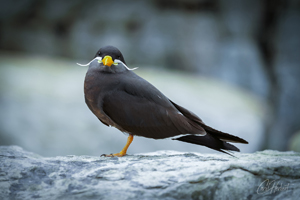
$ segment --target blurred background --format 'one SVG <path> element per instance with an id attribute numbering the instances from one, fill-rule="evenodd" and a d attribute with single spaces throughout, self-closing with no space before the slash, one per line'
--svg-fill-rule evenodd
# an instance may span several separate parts
<path id="1" fill-rule="evenodd" d="M 76 62 L 87 63 L 92 59 L 99 48 L 108 45 L 113 45 L 121 50 L 129 67 L 139 67 L 135 72 L 149 81 L 175 102 L 194 112 L 207 124 L 218 129 L 249 140 L 249 145 L 236 145 L 244 152 L 253 152 L 265 149 L 300 151 L 300 0 L 183 0 L 107 1 L 93 0 L 87 1 L 75 0 L 71 1 L 47 0 L 0 0 L 0 145 L 19 145 L 25 149 L 45 156 L 68 155 L 97 155 L 120 152 L 128 137 L 116 129 L 104 126 L 89 110 L 84 101 L 83 84 L 87 67 L 76 66 Z M 129 154 L 163 150 L 169 150 L 217 153 L 204 147 L 170 140 L 155 140 L 135 137 L 134 141 L 128 150 Z"/>

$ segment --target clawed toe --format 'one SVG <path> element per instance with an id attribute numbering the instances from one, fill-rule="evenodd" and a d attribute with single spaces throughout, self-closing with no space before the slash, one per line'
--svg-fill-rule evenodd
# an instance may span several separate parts
<path id="1" fill-rule="evenodd" d="M 115 155 L 111 153 L 112 154 L 103 154 L 99 157 L 114 157 Z"/>
<path id="2" fill-rule="evenodd" d="M 125 154 L 123 153 L 117 153 L 113 154 L 103 154 L 99 157 L 122 157 L 126 155 L 126 152 Z"/>

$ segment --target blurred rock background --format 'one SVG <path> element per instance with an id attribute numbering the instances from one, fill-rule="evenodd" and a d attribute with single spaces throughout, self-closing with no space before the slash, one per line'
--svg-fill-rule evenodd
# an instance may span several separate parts
<path id="1" fill-rule="evenodd" d="M 136 72 L 147 79 L 174 101 L 198 114 L 206 123 L 216 128 L 244 138 L 249 141 L 250 145 L 237 145 L 244 152 L 252 152 L 264 149 L 287 150 L 299 150 L 300 110 L 300 65 L 300 2 L 296 0 L 186 0 L 104 1 L 14 0 L 0 0 L 0 121 L 0 145 L 16 144 L 29 150 L 44 155 L 88 154 L 93 155 L 118 152 L 126 142 L 126 137 L 117 130 L 105 127 L 92 114 L 84 103 L 83 94 L 83 82 L 86 69 L 75 65 L 76 62 L 87 63 L 101 46 L 114 45 L 121 50 L 128 65 L 132 67 L 139 66 Z M 184 151 L 212 152 L 204 148 L 174 141 L 164 140 L 156 141 L 137 137 L 129 149 L 129 153 L 143 152 L 166 149 Z"/>

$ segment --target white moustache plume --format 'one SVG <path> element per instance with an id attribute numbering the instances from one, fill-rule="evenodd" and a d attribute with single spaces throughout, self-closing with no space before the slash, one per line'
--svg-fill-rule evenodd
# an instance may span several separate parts
<path id="1" fill-rule="evenodd" d="M 102 57 L 95 57 L 95 58 L 91 60 L 91 61 L 86 64 L 75 63 L 78 65 L 81 66 L 89 66 L 91 62 L 92 62 L 97 59 L 100 64 L 102 61 Z M 122 64 L 126 69 L 130 70 L 134 70 L 138 68 L 139 67 L 133 68 L 126 67 L 128 66 L 121 61 L 122 60 L 115 59 L 115 61 L 114 62 Z M 117 65 L 116 63 L 115 65 Z"/>

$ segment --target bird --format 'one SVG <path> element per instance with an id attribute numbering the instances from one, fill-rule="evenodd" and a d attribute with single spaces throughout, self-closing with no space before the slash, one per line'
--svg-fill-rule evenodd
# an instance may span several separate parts
<path id="1" fill-rule="evenodd" d="M 134 136 L 140 136 L 153 139 L 162 139 L 169 138 L 180 141 L 208 147 L 217 151 L 231 155 L 231 151 L 240 151 L 237 147 L 227 142 L 249 144 L 246 140 L 238 137 L 215 129 L 207 125 L 194 113 L 172 101 L 150 83 L 132 71 L 136 69 L 128 67 L 122 54 L 119 49 L 113 46 L 104 46 L 98 50 L 93 59 L 87 64 L 77 64 L 83 66 L 88 66 L 84 82 L 84 95 L 86 104 L 91 111 L 104 125 L 117 128 L 122 132 L 128 135 L 127 143 L 119 153 L 111 154 L 104 154 L 101 156 L 110 157 L 121 157 L 126 155 L 128 148 L 133 140 Z"/>

